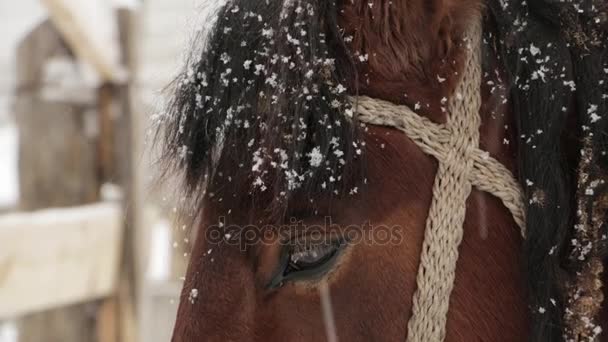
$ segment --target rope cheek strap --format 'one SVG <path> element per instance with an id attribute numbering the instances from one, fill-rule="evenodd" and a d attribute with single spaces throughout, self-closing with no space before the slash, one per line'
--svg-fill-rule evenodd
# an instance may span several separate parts
<path id="1" fill-rule="evenodd" d="M 401 130 L 426 153 L 435 157 L 439 163 L 433 190 L 433 198 L 426 223 L 425 233 L 417 279 L 417 290 L 414 295 L 412 316 L 409 321 L 407 342 L 439 342 L 445 338 L 449 300 L 454 284 L 456 265 L 459 254 L 458 249 L 463 237 L 466 202 L 474 186 L 499 198 L 510 211 L 515 221 L 524 234 L 525 220 L 521 190 L 510 171 L 503 165 L 479 147 L 481 118 L 479 113 L 481 105 L 481 24 L 479 18 L 472 26 L 465 43 L 468 56 L 463 75 L 454 95 L 449 99 L 448 106 L 449 115 L 446 124 L 440 125 L 416 114 L 406 106 L 399 106 L 392 103 L 367 97 L 352 99 L 357 108 L 359 120 L 369 124 L 390 126 Z"/>

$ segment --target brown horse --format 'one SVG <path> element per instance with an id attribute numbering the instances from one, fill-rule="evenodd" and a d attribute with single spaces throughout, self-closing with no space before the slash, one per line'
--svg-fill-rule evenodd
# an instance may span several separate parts
<path id="1" fill-rule="evenodd" d="M 600 339 L 601 326 L 608 327 L 608 316 L 600 314 L 603 241 L 606 233 L 606 164 L 608 89 L 608 56 L 606 42 L 608 6 L 602 1 L 581 1 L 580 7 L 544 1 L 420 0 L 264 0 L 233 0 L 220 10 L 213 32 L 176 84 L 176 93 L 167 116 L 165 158 L 184 176 L 186 191 L 193 198 L 196 235 L 172 341 L 401 341 L 407 338 L 428 216 L 438 162 L 395 128 L 360 124 L 347 96 L 366 96 L 406 105 L 437 124 L 447 122 L 446 99 L 453 97 L 468 60 L 464 40 L 474 21 L 483 21 L 480 147 L 519 177 L 528 214 L 525 239 L 503 202 L 490 194 L 474 189 L 466 204 L 466 218 L 445 332 L 446 341 L 592 341 Z M 576 235 L 586 209 L 598 234 Z M 578 150 L 592 151 L 592 162 L 585 164 Z M 593 194 L 581 195 L 580 187 L 594 183 Z M 580 259 L 578 246 L 592 246 Z"/>

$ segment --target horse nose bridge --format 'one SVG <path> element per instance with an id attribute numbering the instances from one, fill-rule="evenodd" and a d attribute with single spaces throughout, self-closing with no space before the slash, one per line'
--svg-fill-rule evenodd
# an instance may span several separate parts
<path id="1" fill-rule="evenodd" d="M 250 341 L 253 329 L 255 306 L 255 300 L 253 295 L 253 291 L 247 288 L 248 281 L 239 281 L 230 286 L 219 286 L 215 287 L 201 298 L 200 307 L 200 315 L 202 331 L 207 341 L 215 340 L 220 341 Z"/>
<path id="2" fill-rule="evenodd" d="M 255 308 L 256 302 L 253 272 L 242 259 L 238 251 L 218 250 L 204 255 L 195 266 L 198 270 L 191 279 L 187 279 L 183 290 L 178 317 L 184 324 L 177 325 L 173 336 L 190 336 L 190 338 L 178 341 L 250 341 L 254 327 Z"/>

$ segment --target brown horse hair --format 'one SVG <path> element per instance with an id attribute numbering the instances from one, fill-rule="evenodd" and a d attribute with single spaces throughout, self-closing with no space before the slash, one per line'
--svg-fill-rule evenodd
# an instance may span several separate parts
<path id="1" fill-rule="evenodd" d="M 361 80 L 360 84 L 361 90 L 372 96 L 381 94 L 385 97 L 389 96 L 391 101 L 420 107 L 421 113 L 437 121 L 443 121 L 445 116 L 440 99 L 451 94 L 460 77 L 454 77 L 463 66 L 462 52 L 457 46 L 473 16 L 481 12 L 481 0 L 465 0 L 466 5 L 455 1 L 438 0 L 420 1 L 403 1 L 375 0 L 373 1 L 342 1 L 340 19 L 343 24 L 349 47 L 364 63 L 358 63 Z M 417 104 L 415 99 L 425 98 L 435 102 Z"/>
<path id="2" fill-rule="evenodd" d="M 203 202 L 212 203 L 221 211 L 242 208 L 257 209 L 276 222 L 287 216 L 291 200 L 306 195 L 310 200 L 323 196 L 345 196 L 349 190 L 365 184 L 359 124 L 350 117 L 352 110 L 343 87 L 356 94 L 360 85 L 373 95 L 373 81 L 379 79 L 393 80 L 383 86 L 393 102 L 406 103 L 417 96 L 406 97 L 403 88 L 408 92 L 451 94 L 457 78 L 438 81 L 460 69 L 458 50 L 452 47 L 473 12 L 479 10 L 479 1 L 467 0 L 468 7 L 449 0 L 407 1 L 373 0 L 370 8 L 369 1 L 331 0 L 232 0 L 218 12 L 218 20 L 208 39 L 196 38 L 206 45 L 193 57 L 173 86 L 174 94 L 162 122 L 163 157 L 169 174 L 183 174 L 187 194 L 194 199 L 198 213 Z M 572 245 L 578 222 L 576 211 L 581 208 L 597 220 L 605 220 L 606 210 L 599 205 L 608 193 L 608 117 L 596 118 L 608 111 L 608 85 L 607 78 L 608 62 L 606 6 L 597 0 L 582 0 L 583 13 L 576 13 L 573 4 L 544 0 L 487 0 L 491 19 L 496 25 L 495 42 L 512 84 L 510 98 L 519 136 L 518 175 L 525 192 L 527 207 L 527 232 L 524 244 L 523 267 L 527 280 L 532 323 L 530 342 L 559 341 L 567 332 L 565 312 L 574 309 L 569 301 L 572 286 L 590 260 L 603 259 L 603 238 L 608 232 L 604 222 L 600 234 L 590 241 L 592 249 L 579 260 L 582 245 Z M 584 182 L 579 183 L 576 171 L 580 158 L 567 155 L 572 135 L 579 150 L 585 140 L 593 156 Z M 376 42 L 367 38 L 368 30 L 379 32 L 392 49 L 373 56 L 356 55 Z M 439 103 L 422 104 L 422 111 L 439 121 L 443 118 Z M 361 17 L 360 25 L 352 32 L 339 26 L 340 17 Z M 429 11 L 446 11 L 441 22 L 425 23 Z M 359 61 L 368 59 L 378 74 L 366 74 Z M 574 132 L 569 120 L 569 113 L 578 113 Z M 400 17 L 423 21 L 421 25 L 411 25 Z M 585 189 L 594 183 L 593 194 L 576 190 Z M 407 78 L 405 87 L 396 78 Z M 319 165 L 317 155 L 325 157 Z"/>
<path id="3" fill-rule="evenodd" d="M 608 112 L 608 86 L 607 82 L 608 50 L 606 43 L 605 18 L 608 13 L 606 5 L 593 6 L 595 1 L 581 1 L 580 8 L 572 3 L 538 0 L 526 1 L 489 1 L 489 6 L 497 23 L 500 49 L 512 83 L 511 98 L 521 140 L 519 144 L 519 176 L 525 191 L 527 206 L 527 233 L 524 245 L 524 266 L 528 280 L 528 296 L 532 317 L 531 341 L 554 341 L 569 337 L 584 324 L 579 318 L 587 313 L 590 325 L 597 324 L 599 304 L 602 300 L 601 291 L 589 292 L 589 288 L 574 288 L 579 278 L 589 276 L 589 264 L 601 260 L 606 233 L 606 208 L 598 212 L 600 200 L 606 196 L 608 189 L 606 150 L 608 146 L 608 119 L 597 120 L 597 115 Z M 564 139 L 564 135 L 573 137 L 578 149 L 588 148 L 592 159 L 584 162 L 591 167 L 578 168 L 586 175 L 575 174 L 580 157 L 564 158 L 572 139 Z M 590 222 L 580 222 L 583 216 L 599 220 L 599 233 L 583 242 L 575 227 L 588 226 Z M 597 302 L 598 306 L 594 311 L 573 302 L 573 293 Z M 570 111 L 576 113 L 577 132 L 567 119 Z M 601 272 L 596 267 L 591 282 L 600 283 Z M 590 193 L 576 189 L 589 189 L 589 184 L 597 184 Z M 579 322 L 566 319 L 575 315 Z M 543 75 L 539 75 L 538 71 L 542 64 Z M 594 19 L 603 17 L 604 22 Z"/>

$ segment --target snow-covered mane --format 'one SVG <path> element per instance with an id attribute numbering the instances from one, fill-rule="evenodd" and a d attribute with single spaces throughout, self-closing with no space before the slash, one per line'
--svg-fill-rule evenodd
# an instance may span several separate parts
<path id="1" fill-rule="evenodd" d="M 173 172 L 184 173 L 187 192 L 196 198 L 211 193 L 217 198 L 229 198 L 233 204 L 255 195 L 265 199 L 264 208 L 270 215 L 280 217 L 294 193 L 300 191 L 312 197 L 321 192 L 340 195 L 354 179 L 361 150 L 351 106 L 346 97 L 349 80 L 354 79 L 354 67 L 347 53 L 337 23 L 337 9 L 334 1 L 271 0 L 267 1 L 233 0 L 219 11 L 218 19 L 208 39 L 198 39 L 206 42 L 201 55 L 193 56 L 187 67 L 174 84 L 175 92 L 165 118 L 164 157 Z"/>
<path id="2" fill-rule="evenodd" d="M 605 2 L 593 1 L 558 2 L 537 0 L 527 2 L 494 0 L 488 2 L 496 20 L 498 37 L 494 44 L 498 46 L 512 82 L 511 98 L 519 136 L 519 175 L 526 194 L 527 208 L 527 234 L 524 246 L 524 265 L 527 278 L 529 303 L 532 314 L 531 341 L 553 341 L 572 338 L 583 333 L 575 329 L 594 330 L 593 321 L 597 317 L 601 301 L 591 283 L 600 282 L 599 274 L 588 266 L 603 260 L 606 240 L 583 231 L 605 220 L 607 204 L 601 204 L 608 195 L 608 118 L 599 119 L 598 113 L 608 113 L 608 26 L 606 21 L 608 6 Z M 604 223 L 600 233 L 595 227 L 596 233 L 606 236 L 608 226 Z M 586 305 L 580 304 L 588 300 L 597 304 Z"/>

